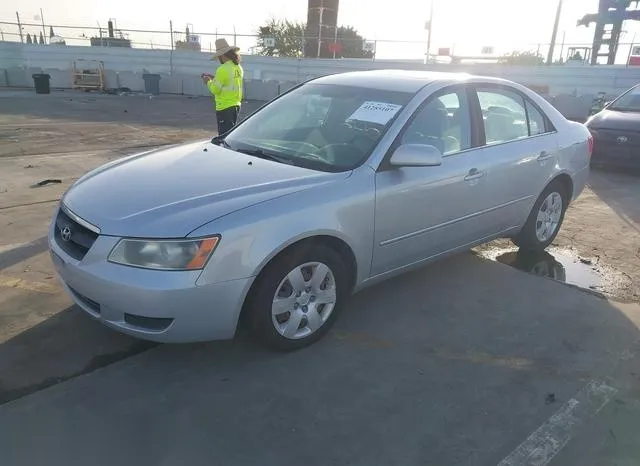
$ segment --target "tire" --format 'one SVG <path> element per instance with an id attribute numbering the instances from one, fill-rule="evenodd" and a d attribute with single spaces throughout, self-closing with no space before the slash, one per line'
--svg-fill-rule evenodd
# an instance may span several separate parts
<path id="1" fill-rule="evenodd" d="M 513 241 L 520 248 L 527 251 L 542 251 L 548 247 L 553 241 L 560 230 L 569 201 L 569 196 L 565 187 L 558 181 L 552 181 L 545 189 L 536 201 L 523 228 Z M 555 225 L 553 231 L 549 234 L 540 234 L 544 228 L 544 223 L 538 220 L 539 214 L 544 217 L 547 207 L 556 205 L 557 199 L 561 200 L 561 205 L 558 212 L 551 214 L 553 218 L 547 217 L 550 223 L 547 223 L 547 230 Z"/>
<path id="2" fill-rule="evenodd" d="M 310 345 L 322 338 L 330 329 L 338 317 L 342 303 L 348 295 L 348 271 L 338 252 L 322 244 L 305 243 L 279 255 L 262 271 L 252 289 L 245 305 L 245 323 L 254 338 L 268 349 L 279 351 L 293 351 Z M 278 297 L 279 304 L 275 304 Z"/>

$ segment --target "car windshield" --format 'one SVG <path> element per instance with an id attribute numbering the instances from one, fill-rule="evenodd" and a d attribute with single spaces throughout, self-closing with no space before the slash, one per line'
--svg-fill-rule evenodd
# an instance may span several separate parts
<path id="1" fill-rule="evenodd" d="M 364 163 L 401 110 L 414 95 L 409 93 L 340 85 L 308 83 L 277 99 L 240 124 L 226 136 L 224 141 L 230 149 L 273 160 L 316 170 L 336 172 L 350 170 Z"/>
<path id="2" fill-rule="evenodd" d="M 640 112 L 640 86 L 633 88 L 620 96 L 608 106 L 609 110 L 625 111 L 636 112 Z"/>

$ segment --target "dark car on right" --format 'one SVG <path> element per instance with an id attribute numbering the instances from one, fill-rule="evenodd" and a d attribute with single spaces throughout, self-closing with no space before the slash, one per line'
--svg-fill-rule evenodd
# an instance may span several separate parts
<path id="1" fill-rule="evenodd" d="M 601 111 L 589 118 L 585 124 L 593 135 L 594 145 L 591 162 L 595 166 L 604 166 L 620 168 L 633 168 L 640 169 L 640 83 L 625 92 L 611 102 L 607 103 Z"/>

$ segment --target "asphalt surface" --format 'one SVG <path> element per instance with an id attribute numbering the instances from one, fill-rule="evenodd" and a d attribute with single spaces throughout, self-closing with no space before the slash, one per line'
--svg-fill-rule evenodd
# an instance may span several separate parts
<path id="1" fill-rule="evenodd" d="M 502 265 L 463 255 L 379 286 L 354 298 L 334 331 L 322 342 L 305 350 L 285 355 L 265 352 L 243 338 L 233 342 L 160 347 L 0 407 L 0 450 L 6 465 L 154 464 L 285 465 L 303 464 L 404 465 L 432 464 L 497 465 L 590 382 L 606 383 L 615 393 L 605 400 L 606 406 L 640 402 L 637 391 L 639 361 L 636 352 L 640 314 L 637 306 L 613 304 L 561 284 L 523 274 Z M 639 417 L 593 418 L 602 407 L 596 406 L 580 418 L 584 425 L 605 423 L 600 429 L 627 426 L 617 434 L 623 436 L 640 428 Z M 573 442 L 593 444 L 578 424 L 568 427 Z M 595 464 L 560 460 L 550 464 Z"/>
<path id="2" fill-rule="evenodd" d="M 622 465 L 640 465 L 640 374 L 639 343 L 640 307 L 627 298 L 625 303 L 540 277 L 470 254 L 462 254 L 367 290 L 351 298 L 335 328 L 321 342 L 292 354 L 273 354 L 254 345 L 243 333 L 234 341 L 192 345 L 151 345 L 113 332 L 95 322 L 71 304 L 56 280 L 42 239 L 58 198 L 75 178 L 95 166 L 145 146 L 210 137 L 211 109 L 207 99 L 127 97 L 59 93 L 40 99 L 29 93 L 0 94 L 0 135 L 12 144 L 0 145 L 0 466 L 65 465 L 330 465 Z M 596 219 L 606 236 L 617 217 L 621 220 L 619 250 L 632 283 L 637 226 L 632 191 L 620 188 L 619 178 L 598 174 L 596 188 L 607 195 L 602 203 L 592 190 L 566 217 L 574 248 L 583 247 L 578 221 Z M 61 179 L 59 184 L 30 188 L 45 178 Z M 181 122 L 171 117 L 183 113 Z"/>

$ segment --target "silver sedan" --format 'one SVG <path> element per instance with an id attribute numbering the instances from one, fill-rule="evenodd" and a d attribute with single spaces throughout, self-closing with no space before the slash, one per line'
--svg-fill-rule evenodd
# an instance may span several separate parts
<path id="1" fill-rule="evenodd" d="M 89 315 L 112 328 L 136 337 L 163 342 L 185 342 L 233 338 L 240 321 L 266 346 L 281 350 L 299 349 L 321 338 L 335 321 L 345 300 L 355 291 L 427 263 L 499 237 L 509 237 L 522 248 L 542 250 L 555 239 L 569 203 L 581 193 L 588 177 L 592 140 L 586 126 L 568 121 L 541 97 L 521 85 L 503 80 L 466 75 L 396 71 L 371 71 L 340 74 L 311 80 L 270 102 L 230 131 L 211 140 L 151 151 L 117 160 L 84 175 L 66 192 L 50 226 L 49 244 L 53 261 L 69 295 Z"/>

